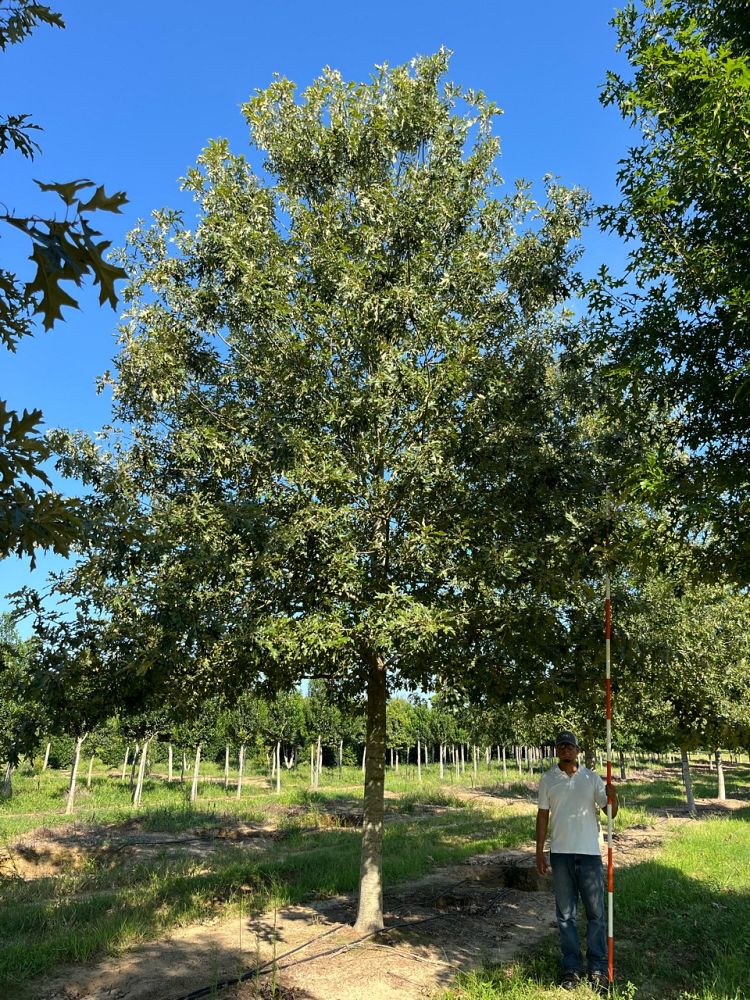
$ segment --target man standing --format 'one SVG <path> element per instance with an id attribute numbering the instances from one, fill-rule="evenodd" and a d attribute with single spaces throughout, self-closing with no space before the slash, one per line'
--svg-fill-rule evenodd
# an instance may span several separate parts
<path id="1" fill-rule="evenodd" d="M 606 810 L 608 794 L 612 801 L 612 816 L 616 816 L 618 805 L 614 784 L 605 785 L 600 776 L 587 768 L 578 766 L 578 740 L 573 732 L 560 732 L 555 741 L 558 763 L 542 775 L 539 787 L 536 827 L 536 860 L 538 873 L 546 876 L 550 870 L 543 850 L 550 818 L 552 823 L 550 857 L 562 956 L 562 987 L 573 991 L 581 981 L 581 953 L 577 925 L 577 905 L 579 894 L 584 904 L 587 920 L 586 934 L 589 981 L 594 989 L 603 993 L 608 991 L 607 958 L 607 942 L 604 907 L 604 882 L 598 834 L 598 809 Z"/>

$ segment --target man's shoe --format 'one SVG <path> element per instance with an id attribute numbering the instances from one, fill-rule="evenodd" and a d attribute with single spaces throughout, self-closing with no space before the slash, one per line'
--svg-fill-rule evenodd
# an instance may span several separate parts
<path id="1" fill-rule="evenodd" d="M 606 973 L 596 971 L 589 974 L 589 984 L 594 992 L 605 995 L 609 993 L 609 980 Z"/>
<path id="2" fill-rule="evenodd" d="M 581 978 L 577 971 L 570 970 L 563 973 L 561 980 L 561 987 L 565 990 L 571 991 L 576 990 L 581 981 Z"/>

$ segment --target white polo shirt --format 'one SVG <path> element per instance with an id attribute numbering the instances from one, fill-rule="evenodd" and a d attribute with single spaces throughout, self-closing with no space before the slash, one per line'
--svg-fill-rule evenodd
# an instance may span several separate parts
<path id="1" fill-rule="evenodd" d="M 606 807 L 607 800 L 604 782 L 598 774 L 582 766 L 570 776 L 555 763 L 540 779 L 538 798 L 538 809 L 550 811 L 551 839 L 550 851 L 554 853 L 568 853 L 600 855 L 599 836 L 599 807 Z"/>

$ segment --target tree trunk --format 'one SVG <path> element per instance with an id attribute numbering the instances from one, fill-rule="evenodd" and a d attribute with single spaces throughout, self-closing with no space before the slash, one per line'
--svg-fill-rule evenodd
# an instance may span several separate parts
<path id="1" fill-rule="evenodd" d="M 12 775 L 15 767 L 9 762 L 6 765 L 2 786 L 0 789 L 0 798 L 4 799 L 8 799 L 12 797 Z"/>
<path id="2" fill-rule="evenodd" d="M 626 779 L 626 770 L 625 757 L 624 753 L 620 749 L 619 754 L 620 780 L 625 781 Z"/>
<path id="3" fill-rule="evenodd" d="M 682 773 L 686 796 L 689 814 L 692 818 L 696 818 L 697 814 L 693 792 L 689 758 L 688 754 L 686 750 L 681 750 Z"/>
<path id="4" fill-rule="evenodd" d="M 320 788 L 320 780 L 322 768 L 322 739 L 320 734 L 318 734 L 316 760 L 316 788 Z"/>
<path id="5" fill-rule="evenodd" d="M 124 782 L 126 773 L 129 755 L 129 751 L 130 749 L 128 745 L 126 748 L 121 777 L 121 781 Z"/>
<path id="6" fill-rule="evenodd" d="M 199 771 L 201 751 L 201 746 L 199 743 L 196 748 L 194 766 L 193 778 L 190 795 L 190 802 L 194 802 L 197 800 Z"/>
<path id="7" fill-rule="evenodd" d="M 236 795 L 237 799 L 240 799 L 244 766 L 245 749 L 245 745 L 241 744 L 239 749 L 238 766 L 238 775 Z"/>
<path id="8" fill-rule="evenodd" d="M 310 786 L 313 791 L 315 788 L 315 748 L 314 744 L 310 744 Z"/>
<path id="9" fill-rule="evenodd" d="M 507 766 L 506 749 L 504 745 L 502 751 L 502 760 L 503 782 L 507 784 Z"/>
<path id="10" fill-rule="evenodd" d="M 366 774 L 366 765 L 367 747 L 366 743 L 363 749 L 362 762 L 362 772 L 364 778 Z"/>
<path id="11" fill-rule="evenodd" d="M 87 776 L 87 782 L 86 786 L 89 790 L 91 786 L 92 773 L 94 758 L 95 754 L 91 754 L 90 758 Z"/>
<path id="12" fill-rule="evenodd" d="M 280 770 L 281 758 L 281 743 L 279 740 L 276 745 L 275 753 L 276 775 L 276 794 L 279 795 L 281 790 Z"/>
<path id="13" fill-rule="evenodd" d="M 73 762 L 71 768 L 71 773 L 66 805 L 65 811 L 66 815 L 72 813 L 74 804 L 77 773 L 82 745 L 86 737 L 85 734 L 76 740 Z"/>
<path id="14" fill-rule="evenodd" d="M 224 779 L 224 786 L 225 792 L 228 788 L 229 780 L 229 771 L 230 749 L 227 744 L 225 747 L 225 756 Z"/>
<path id="15" fill-rule="evenodd" d="M 339 781 L 343 781 L 343 775 L 342 771 L 343 767 L 343 739 L 339 739 L 338 758 L 338 763 Z"/>
<path id="16" fill-rule="evenodd" d="M 444 756 L 445 748 L 443 743 L 441 742 L 439 746 L 439 761 L 440 777 L 441 783 L 444 779 Z"/>
<path id="17" fill-rule="evenodd" d="M 173 747 L 170 742 L 168 745 L 168 782 L 171 783 L 173 779 Z"/>
<path id="18" fill-rule="evenodd" d="M 49 740 L 46 745 L 46 748 L 44 760 L 42 768 L 42 773 L 46 770 L 48 765 L 49 757 L 51 747 L 51 743 Z"/>
<path id="19" fill-rule="evenodd" d="M 718 793 L 717 797 L 719 801 L 726 801 L 725 784 L 725 780 L 722 757 L 720 749 L 716 749 L 715 754 L 715 758 L 717 774 L 718 788 Z"/>
<path id="20" fill-rule="evenodd" d="M 139 746 L 137 742 L 135 746 L 131 767 L 130 780 L 130 788 L 131 796 L 135 785 L 135 772 L 136 764 L 139 758 Z"/>
<path id="21" fill-rule="evenodd" d="M 133 805 L 141 805 L 142 793 L 145 774 L 146 769 L 149 740 L 145 740 L 142 746 L 136 786 L 132 798 Z"/>
<path id="22" fill-rule="evenodd" d="M 478 779 L 478 748 L 475 744 L 472 748 L 473 760 L 473 774 L 474 782 L 476 783 Z"/>
<path id="23" fill-rule="evenodd" d="M 421 756 L 421 742 L 418 738 L 417 743 L 417 762 L 418 780 L 419 784 L 422 784 Z"/>
<path id="24" fill-rule="evenodd" d="M 183 749 L 181 760 L 181 766 L 180 783 L 184 784 L 187 767 L 187 762 L 186 753 Z"/>
<path id="25" fill-rule="evenodd" d="M 386 680 L 386 665 L 382 658 L 375 654 L 370 654 L 368 665 L 367 714 L 367 758 L 364 793 L 362 847 L 360 871 L 358 912 L 355 927 L 359 934 L 375 933 L 383 928 L 383 894 L 382 871 L 384 798 L 387 685 Z"/>

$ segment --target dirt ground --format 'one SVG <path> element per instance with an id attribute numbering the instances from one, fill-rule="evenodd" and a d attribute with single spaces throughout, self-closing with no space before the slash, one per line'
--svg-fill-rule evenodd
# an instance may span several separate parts
<path id="1" fill-rule="evenodd" d="M 476 856 L 460 865 L 440 869 L 421 879 L 399 885 L 385 893 L 385 930 L 374 937 L 361 938 L 354 932 L 355 899 L 342 897 L 266 912 L 259 918 L 240 917 L 193 926 L 92 965 L 63 967 L 32 985 L 32 1000 L 198 1000 L 207 995 L 234 1000 L 253 1000 L 274 995 L 282 1000 L 417 1000 L 435 996 L 452 983 L 457 972 L 488 964 L 506 964 L 555 933 L 554 906 L 549 881 L 536 875 L 532 842 L 520 849 Z M 60 871 L 97 851 L 126 851 L 134 856 L 173 845 L 176 851 L 203 854 L 229 839 L 248 848 L 266 846 L 276 833 L 270 825 L 240 823 L 209 835 L 198 830 L 171 836 L 147 833 L 128 823 L 103 830 L 38 831 L 13 848 L 17 874 L 27 878 Z M 637 863 L 651 856 L 669 835 L 688 819 L 686 814 L 673 810 L 644 827 L 634 827 L 616 835 L 616 867 Z M 742 807 L 746 802 L 698 801 L 699 813 L 706 814 Z M 482 799 L 498 804 L 499 798 L 466 792 L 466 796 L 481 805 Z"/>

